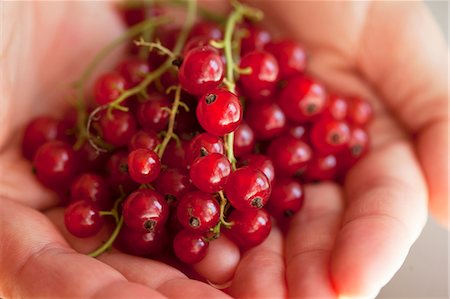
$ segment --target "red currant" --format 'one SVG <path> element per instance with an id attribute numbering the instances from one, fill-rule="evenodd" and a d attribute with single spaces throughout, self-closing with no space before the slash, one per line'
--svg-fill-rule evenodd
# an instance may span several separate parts
<path id="1" fill-rule="evenodd" d="M 190 170 L 190 177 L 194 185 L 199 189 L 204 192 L 209 193 L 213 193 L 217 192 L 221 190 L 225 184 L 231 172 L 231 165 L 228 159 L 224 155 L 217 153 L 212 153 L 206 156 L 197 158 L 192 164 Z"/>
<path id="2" fill-rule="evenodd" d="M 371 105 L 367 102 L 358 98 L 352 98 L 349 100 L 349 104 L 347 120 L 351 123 L 357 126 L 364 126 L 369 123 L 373 115 L 373 111 Z"/>
<path id="3" fill-rule="evenodd" d="M 235 210 L 230 213 L 228 220 L 234 224 L 230 229 L 225 231 L 226 235 L 238 245 L 241 249 L 248 249 L 256 246 L 262 243 L 269 235 L 271 228 L 271 222 L 269 214 L 263 209 L 252 210 L 247 210 L 243 211 L 239 210 Z"/>
<path id="4" fill-rule="evenodd" d="M 255 146 L 255 140 L 254 133 L 251 127 L 246 123 L 242 122 L 234 132 L 234 144 L 233 142 L 234 155 L 237 157 L 241 157 L 252 152 Z"/>
<path id="5" fill-rule="evenodd" d="M 161 164 L 159 156 L 155 152 L 151 150 L 141 148 L 133 151 L 128 155 L 128 171 L 132 179 L 138 183 L 142 184 L 146 184 L 154 181 L 159 174 L 161 169 Z"/>
<path id="6" fill-rule="evenodd" d="M 162 228 L 168 217 L 169 207 L 162 195 L 155 191 L 148 189 L 139 189 L 128 196 L 123 205 L 123 215 L 125 224 L 130 228 L 136 231 L 145 232 L 156 231 L 161 228 Z"/>
<path id="7" fill-rule="evenodd" d="M 85 173 L 72 182 L 70 190 L 70 197 L 72 201 L 87 200 L 92 202 L 102 209 L 109 209 L 111 206 L 111 196 L 108 184 L 101 176 L 91 173 Z"/>
<path id="8" fill-rule="evenodd" d="M 211 153 L 215 153 L 224 154 L 224 146 L 223 142 L 221 138 L 207 133 L 203 133 L 198 135 L 190 141 L 189 145 L 186 151 L 186 159 L 188 164 L 191 164 L 196 158 L 207 155 Z"/>
<path id="9" fill-rule="evenodd" d="M 312 153 L 311 149 L 305 142 L 298 140 L 291 136 L 282 136 L 273 140 L 270 145 L 268 150 L 268 154 L 273 161 L 276 172 L 288 176 L 301 174 L 305 169 L 308 163 L 311 158 Z"/>
<path id="10" fill-rule="evenodd" d="M 305 69 L 306 63 L 306 56 L 305 52 L 301 46 L 294 42 L 289 40 L 285 40 L 277 42 L 273 42 L 266 45 L 265 49 L 273 54 L 276 58 L 278 62 L 280 71 L 280 78 L 285 79 L 290 77 L 299 73 L 303 73 Z"/>
<path id="11" fill-rule="evenodd" d="M 258 169 L 264 173 L 268 179 L 270 184 L 274 181 L 275 175 L 275 171 L 273 163 L 270 158 L 264 155 L 260 154 L 251 154 L 245 156 L 240 160 L 239 165 L 240 167 L 245 166 L 247 166 Z"/>
<path id="12" fill-rule="evenodd" d="M 202 97 L 199 102 L 196 110 L 197 118 L 201 126 L 209 133 L 213 135 L 220 136 L 233 132 L 239 125 L 242 119 L 242 108 L 238 97 L 234 94 L 224 89 L 214 89 L 216 90 L 211 90 Z"/>
<path id="13" fill-rule="evenodd" d="M 267 102 L 263 103 L 254 104 L 250 105 L 246 112 L 245 119 L 253 130 L 257 140 L 267 140 L 277 136 L 284 131 L 286 123 L 286 118 L 284 113 L 276 103 Z"/>
<path id="14" fill-rule="evenodd" d="M 199 231 L 206 232 L 215 226 L 219 221 L 220 208 L 216 199 L 210 194 L 199 191 L 194 191 L 183 196 L 177 208 L 177 216 L 180 223 L 187 229 L 194 231 Z"/>
<path id="15" fill-rule="evenodd" d="M 126 59 L 119 64 L 117 68 L 118 72 L 123 76 L 127 83 L 127 89 L 135 86 L 142 82 L 142 81 L 151 70 L 148 62 L 144 60 L 137 57 L 131 57 Z"/>
<path id="16" fill-rule="evenodd" d="M 98 209 L 93 202 L 83 200 L 72 202 L 66 209 L 64 213 L 64 222 L 67 229 L 71 234 L 77 237 L 82 238 L 91 237 L 98 233 L 103 226 L 103 220 L 99 213 Z"/>
<path id="17" fill-rule="evenodd" d="M 288 118 L 296 122 L 306 122 L 314 120 L 319 115 L 320 115 L 326 106 L 326 94 L 324 88 L 318 83 L 309 78 L 301 76 L 296 76 L 288 80 L 287 84 L 283 90 L 279 99 L 279 104 L 282 109 Z"/>
<path id="18" fill-rule="evenodd" d="M 116 192 L 120 192 L 122 187 L 124 193 L 129 193 L 136 189 L 139 185 L 131 179 L 128 170 L 128 153 L 125 151 L 119 151 L 111 155 L 106 165 L 107 179 L 109 184 Z"/>
<path id="19" fill-rule="evenodd" d="M 257 50 L 263 50 L 266 44 L 268 44 L 271 40 L 270 34 L 266 31 L 260 28 L 250 25 L 244 29 L 248 32 L 245 36 L 241 41 L 241 54 L 242 56 L 252 51 Z"/>
<path id="20" fill-rule="evenodd" d="M 151 95 L 149 100 L 141 103 L 138 108 L 137 114 L 137 118 L 140 125 L 144 128 L 148 130 L 153 130 L 157 132 L 164 130 L 167 126 L 169 119 L 169 113 L 166 108 L 170 109 L 170 104 L 167 98 L 157 95 Z"/>
<path id="21" fill-rule="evenodd" d="M 284 217 L 289 218 L 293 216 L 296 212 L 300 210 L 303 204 L 304 196 L 304 190 L 302 185 L 298 182 L 292 179 L 284 178 L 277 181 L 273 187 L 271 196 L 269 202 L 267 206 L 268 211 L 277 219 L 280 219 Z"/>
<path id="22" fill-rule="evenodd" d="M 246 166 L 235 170 L 229 177 L 224 189 L 227 198 L 233 207 L 239 210 L 247 209 L 262 208 L 268 200 L 270 195 L 270 184 L 266 175 L 258 169 Z"/>
<path id="23" fill-rule="evenodd" d="M 187 264 L 194 264 L 200 261 L 205 257 L 209 243 L 204 239 L 202 235 L 197 232 L 193 232 L 186 230 L 180 230 L 176 235 L 174 239 L 173 244 L 174 251 L 179 260 Z"/>
<path id="24" fill-rule="evenodd" d="M 187 162 L 185 156 L 186 158 L 186 149 L 188 146 L 188 142 L 183 140 L 179 143 L 174 140 L 171 140 L 166 148 L 166 149 L 162 158 L 162 162 L 163 164 L 173 168 L 186 169 L 188 168 Z"/>
<path id="25" fill-rule="evenodd" d="M 336 156 L 330 154 L 326 154 L 316 153 L 311 160 L 308 165 L 307 170 L 305 174 L 306 178 L 310 181 L 317 181 L 332 180 L 336 177 L 338 169 L 338 165 L 337 161 Z"/>
<path id="26" fill-rule="evenodd" d="M 276 88 L 278 77 L 278 65 L 276 59 L 270 53 L 262 51 L 254 51 L 245 55 L 240 62 L 240 68 L 243 70 L 250 69 L 250 74 L 242 73 L 239 78 L 242 87 L 249 100 L 259 101 L 262 100 L 266 100 L 274 94 Z"/>
<path id="27" fill-rule="evenodd" d="M 29 122 L 25 129 L 22 145 L 22 151 L 25 158 L 32 160 L 39 147 L 48 141 L 54 140 L 57 138 L 58 128 L 58 121 L 52 117 L 46 116 L 42 116 L 36 118 Z"/>
<path id="28" fill-rule="evenodd" d="M 198 36 L 205 37 L 211 40 L 221 40 L 222 38 L 222 32 L 221 30 L 216 23 L 209 22 L 205 21 L 200 21 L 195 24 L 191 30 L 190 35 L 190 37 L 196 37 Z"/>
<path id="29" fill-rule="evenodd" d="M 343 120 L 346 118 L 348 109 L 348 103 L 346 99 L 345 98 L 334 95 L 330 95 L 328 99 L 328 104 L 326 108 L 323 113 L 322 118 L 327 118 L 325 117 L 331 118 L 337 120 Z"/>
<path id="30" fill-rule="evenodd" d="M 137 129 L 137 125 L 133 115 L 131 113 L 118 110 L 112 110 L 110 115 L 106 112 L 101 114 L 99 121 L 100 126 L 102 135 L 105 141 L 113 145 L 118 147 L 126 145 L 130 141 L 132 137 L 135 133 Z"/>
<path id="31" fill-rule="evenodd" d="M 314 147 L 320 152 L 325 154 L 330 153 L 337 153 L 345 149 L 350 139 L 350 129 L 347 123 L 342 121 L 338 121 L 330 119 L 322 119 L 313 125 L 311 132 L 311 141 Z"/>
<path id="32" fill-rule="evenodd" d="M 156 146 L 158 146 L 161 142 L 156 132 L 152 130 L 148 130 L 146 131 L 140 130 L 134 134 L 129 143 L 128 146 L 129 151 L 131 151 L 142 148 L 150 150 L 155 150 Z"/>
<path id="33" fill-rule="evenodd" d="M 186 193 L 194 189 L 194 188 L 188 174 L 183 170 L 175 168 L 165 168 L 160 174 L 154 182 L 154 186 L 157 191 L 163 195 L 168 203 L 174 205 L 178 204 L 178 200 Z"/>
<path id="34" fill-rule="evenodd" d="M 109 72 L 111 73 L 106 73 L 99 77 L 96 81 L 94 87 L 94 93 L 95 101 L 100 105 L 104 105 L 109 103 L 117 99 L 123 92 L 126 88 L 127 84 L 126 80 L 123 76 L 116 72 Z"/>
<path id="35" fill-rule="evenodd" d="M 123 226 L 117 238 L 116 243 L 120 249 L 130 254 L 138 256 L 147 257 L 161 252 L 164 248 L 167 242 L 167 234 L 164 228 L 154 231 L 144 232 L 136 231 L 131 229 L 126 226 Z"/>
<path id="36" fill-rule="evenodd" d="M 201 96 L 210 90 L 215 88 L 222 82 L 224 75 L 224 65 L 220 55 L 217 50 L 209 46 L 205 46 L 203 47 L 199 47 L 189 50 L 185 56 L 179 71 L 178 76 L 179 81 L 183 89 L 192 94 L 197 96 Z"/>
<path id="37" fill-rule="evenodd" d="M 352 127 L 350 131 L 350 138 L 347 146 L 339 156 L 339 161 L 341 165 L 348 169 L 352 166 L 359 160 L 368 152 L 370 144 L 369 136 L 367 132 L 363 129 L 358 127 Z"/>

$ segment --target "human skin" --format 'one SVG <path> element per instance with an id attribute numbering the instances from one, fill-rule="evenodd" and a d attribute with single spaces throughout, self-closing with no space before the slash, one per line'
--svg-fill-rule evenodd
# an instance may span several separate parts
<path id="1" fill-rule="evenodd" d="M 103 232 L 99 237 L 81 241 L 69 235 L 62 225 L 62 209 L 56 208 L 57 198 L 38 184 L 31 173 L 29 164 L 20 155 L 20 131 L 33 116 L 44 114 L 57 115 L 67 104 L 67 86 L 76 79 L 94 54 L 124 29 L 111 2 L 1 3 L 3 35 L 0 41 L 0 120 L 0 201 L 0 297 L 11 298 L 49 297 L 104 298 L 118 297 L 183 298 L 218 298 L 223 297 L 254 298 L 375 296 L 400 267 L 425 224 L 428 209 L 442 223 L 448 226 L 448 76 L 448 49 L 429 13 L 421 2 L 304 2 L 300 1 L 266 2 L 258 1 L 256 5 L 266 11 L 266 24 L 302 43 L 309 54 L 308 69 L 331 90 L 341 94 L 356 95 L 369 100 L 373 105 L 376 115 L 370 127 L 372 146 L 371 153 L 351 170 L 343 187 L 329 183 L 307 186 L 305 206 L 294 218 L 285 236 L 275 227 L 266 242 L 240 256 L 236 247 L 224 237 L 212 243 L 208 256 L 193 268 L 211 281 L 221 283 L 235 276 L 225 293 L 205 283 L 189 279 L 180 270 L 159 262 L 112 252 L 95 259 L 82 255 L 97 245 L 107 232 Z"/>

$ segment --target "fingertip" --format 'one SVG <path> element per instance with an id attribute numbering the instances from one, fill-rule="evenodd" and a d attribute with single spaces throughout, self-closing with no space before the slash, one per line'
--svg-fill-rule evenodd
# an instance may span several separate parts
<path id="1" fill-rule="evenodd" d="M 209 281 L 214 284 L 222 285 L 230 281 L 233 277 L 240 260 L 240 252 L 238 247 L 230 240 L 222 234 L 218 239 L 210 242 L 207 254 L 203 260 L 193 266 L 195 271 Z"/>

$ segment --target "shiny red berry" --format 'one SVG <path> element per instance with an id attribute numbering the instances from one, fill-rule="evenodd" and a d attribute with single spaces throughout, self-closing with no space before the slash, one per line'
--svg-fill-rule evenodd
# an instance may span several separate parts
<path id="1" fill-rule="evenodd" d="M 240 62 L 240 68 L 243 70 L 249 70 L 249 73 L 242 73 L 239 78 L 239 82 L 241 83 L 243 89 L 249 100 L 256 101 L 267 100 L 274 94 L 278 80 L 278 63 L 271 53 L 263 51 L 254 51 L 245 55 Z"/>
<path id="2" fill-rule="evenodd" d="M 290 124 L 284 134 L 291 136 L 295 138 L 303 141 L 307 143 L 309 143 L 309 138 L 310 126 L 306 124 Z"/>
<path id="3" fill-rule="evenodd" d="M 144 129 L 149 130 L 153 130 L 157 132 L 166 129 L 169 119 L 169 113 L 166 109 L 170 109 L 170 103 L 168 99 L 162 96 L 156 95 L 151 95 L 147 101 L 140 103 L 137 113 L 137 118 L 139 123 Z"/>
<path id="4" fill-rule="evenodd" d="M 271 35 L 266 31 L 258 27 L 249 25 L 245 28 L 246 32 L 245 36 L 241 39 L 241 55 L 244 55 L 252 51 L 257 50 L 263 50 L 266 44 L 268 44 L 271 40 Z"/>
<path id="5" fill-rule="evenodd" d="M 246 166 L 236 170 L 230 175 L 224 188 L 225 194 L 227 198 L 233 207 L 239 210 L 262 208 L 267 202 L 269 198 L 271 189 L 269 181 L 266 175 L 258 169 Z"/>
<path id="6" fill-rule="evenodd" d="M 84 173 L 73 181 L 71 185 L 70 192 L 70 197 L 72 201 L 85 200 L 90 201 L 94 203 L 100 208 L 105 210 L 111 208 L 111 196 L 108 184 L 101 176 L 91 173 Z"/>
<path id="7" fill-rule="evenodd" d="M 290 77 L 299 73 L 303 73 L 305 69 L 306 63 L 306 55 L 304 49 L 294 41 L 286 40 L 276 42 L 272 42 L 266 45 L 265 49 L 273 54 L 277 60 L 279 65 L 280 73 L 280 78 L 285 79 Z"/>
<path id="8" fill-rule="evenodd" d="M 305 169 L 308 163 L 311 158 L 312 152 L 311 148 L 304 142 L 295 138 L 291 136 L 280 136 L 272 141 L 268 149 L 268 154 L 273 162 L 276 172 L 282 174 L 286 176 L 295 175 L 301 174 Z"/>
<path id="9" fill-rule="evenodd" d="M 110 156 L 107 162 L 106 166 L 107 180 L 110 185 L 116 192 L 120 194 L 122 192 L 129 193 L 138 188 L 139 184 L 132 180 L 129 174 L 128 169 L 128 153 L 125 151 L 118 151 Z"/>
<path id="10" fill-rule="evenodd" d="M 130 140 L 128 147 L 129 151 L 131 151 L 142 148 L 150 150 L 155 150 L 156 146 L 160 144 L 161 143 L 160 139 L 155 131 L 151 130 L 147 130 L 145 131 L 141 130 L 137 132 L 136 132 Z"/>
<path id="11" fill-rule="evenodd" d="M 225 230 L 226 235 L 237 244 L 241 249 L 248 249 L 254 247 L 262 243 L 268 236 L 271 230 L 271 222 L 269 214 L 263 209 L 258 209 L 254 210 L 247 210 L 243 211 L 239 210 L 235 210 L 231 212 L 227 220 L 233 223 L 232 227 L 228 230 Z"/>
<path id="12" fill-rule="evenodd" d="M 371 106 L 368 102 L 363 100 L 359 98 L 351 98 L 350 100 L 349 98 L 349 103 L 347 119 L 351 124 L 358 126 L 364 126 L 368 124 L 372 118 L 373 116 L 373 111 Z"/>
<path id="13" fill-rule="evenodd" d="M 204 21 L 201 21 L 196 23 L 193 27 L 190 32 L 190 37 L 196 37 L 198 36 L 205 37 L 211 40 L 218 40 L 222 39 L 222 32 L 220 28 L 216 23 Z"/>
<path id="14" fill-rule="evenodd" d="M 327 154 L 315 153 L 312 158 L 308 164 L 307 169 L 305 176 L 308 181 L 315 181 L 334 180 L 338 172 L 338 162 L 336 156 L 332 154 Z"/>
<path id="15" fill-rule="evenodd" d="M 234 132 L 234 144 L 233 142 L 234 155 L 237 157 L 241 157 L 252 152 L 255 147 L 255 138 L 254 133 L 251 127 L 246 123 L 242 122 Z"/>
<path id="16" fill-rule="evenodd" d="M 64 222 L 67 229 L 71 234 L 77 237 L 82 238 L 92 237 L 100 231 L 103 226 L 103 220 L 99 213 L 98 209 L 93 202 L 91 202 L 84 200 L 74 202 L 67 207 L 64 213 Z"/>
<path id="17" fill-rule="evenodd" d="M 175 168 L 167 168 L 162 170 L 160 174 L 154 182 L 154 186 L 157 191 L 162 194 L 168 203 L 172 205 L 176 205 L 184 194 L 194 189 L 194 187 L 189 177 L 188 173 L 184 170 L 179 169 Z"/>
<path id="18" fill-rule="evenodd" d="M 130 228 L 136 231 L 147 232 L 156 231 L 162 228 L 168 217 L 169 207 L 162 195 L 155 191 L 148 189 L 139 189 L 128 196 L 123 205 L 123 211 L 124 223 Z"/>
<path id="19" fill-rule="evenodd" d="M 177 208 L 177 216 L 180 223 L 188 230 L 206 232 L 215 226 L 219 221 L 220 209 L 217 200 L 210 194 L 199 191 L 194 191 L 183 196 Z"/>
<path id="20" fill-rule="evenodd" d="M 289 119 L 296 122 L 305 122 L 312 121 L 320 115 L 326 106 L 326 94 L 324 88 L 318 83 L 307 77 L 301 76 L 296 76 L 288 80 L 287 84 L 282 92 L 278 102 L 281 108 Z"/>
<path id="21" fill-rule="evenodd" d="M 126 79 L 120 74 L 116 72 L 109 72 L 111 73 L 106 73 L 99 77 L 96 81 L 94 87 L 94 97 L 96 102 L 100 105 L 104 105 L 109 103 L 115 100 L 122 94 L 125 89 L 126 91 L 127 84 Z"/>
<path id="22" fill-rule="evenodd" d="M 233 132 L 239 125 L 242 119 L 242 113 L 243 113 L 240 101 L 236 95 L 224 89 L 214 89 L 203 95 L 199 101 L 196 112 L 197 118 L 201 126 L 209 133 L 213 135 L 220 136 Z"/>
<path id="23" fill-rule="evenodd" d="M 223 140 L 219 137 L 212 135 L 208 133 L 201 133 L 189 142 L 189 145 L 186 151 L 186 159 L 188 164 L 191 164 L 196 158 L 207 155 L 211 153 L 215 153 L 224 154 L 224 147 Z"/>
<path id="24" fill-rule="evenodd" d="M 200 233 L 196 232 L 192 232 L 187 230 L 180 230 L 176 235 L 174 239 L 173 244 L 174 251 L 178 259 L 187 264 L 194 264 L 202 260 L 206 255 L 209 244 L 203 237 Z"/>
<path id="25" fill-rule="evenodd" d="M 148 62 L 138 57 L 131 57 L 126 59 L 119 64 L 117 68 L 118 72 L 123 76 L 127 83 L 127 89 L 135 86 L 142 82 L 146 76 L 151 70 Z"/>
<path id="26" fill-rule="evenodd" d="M 345 149 L 350 139 L 350 129 L 347 123 L 343 121 L 338 121 L 330 119 L 322 119 L 313 125 L 311 132 L 311 141 L 315 149 L 322 153 L 326 154 L 337 153 Z"/>
<path id="27" fill-rule="evenodd" d="M 200 47 L 194 48 L 188 51 L 184 58 L 178 74 L 178 78 L 182 88 L 193 95 L 200 96 L 212 89 L 216 88 L 222 81 L 224 76 L 224 65 L 218 51 L 209 46 Z"/>
<path id="28" fill-rule="evenodd" d="M 370 145 L 370 141 L 368 133 L 362 128 L 356 127 L 352 127 L 350 131 L 350 138 L 347 147 L 343 151 L 343 152 L 339 154 L 338 159 L 340 164 L 347 169 L 351 167 L 364 156 L 366 155 L 369 150 Z"/>
<path id="29" fill-rule="evenodd" d="M 285 218 L 289 218 L 293 216 L 302 207 L 304 199 L 304 190 L 302 184 L 295 180 L 286 178 L 284 178 L 277 181 L 273 187 L 272 192 L 267 208 L 271 215 L 278 219 Z"/>
<path id="30" fill-rule="evenodd" d="M 323 112 L 322 117 L 323 118 L 331 118 L 337 120 L 343 120 L 347 117 L 348 109 L 348 103 L 347 99 L 344 98 L 339 96 L 334 95 L 330 95 L 327 102 L 328 102 L 327 106 Z"/>
<path id="31" fill-rule="evenodd" d="M 231 172 L 231 165 L 227 157 L 221 154 L 216 153 L 212 153 L 206 156 L 197 158 L 192 164 L 190 170 L 190 177 L 194 185 L 199 189 L 204 192 L 209 193 L 213 193 L 217 192 L 221 190 L 225 184 Z"/>
<path id="32" fill-rule="evenodd" d="M 121 229 L 116 241 L 119 248 L 127 253 L 132 254 L 138 256 L 147 257 L 158 253 L 162 251 L 167 242 L 167 234 L 164 228 L 158 230 L 154 230 L 147 232 L 136 231 L 131 229 L 124 225 Z"/>
<path id="33" fill-rule="evenodd" d="M 179 143 L 172 139 L 169 143 L 164 152 L 162 159 L 162 164 L 163 164 L 169 167 L 183 169 L 187 169 L 188 165 L 186 159 L 186 150 L 188 146 L 188 141 L 182 140 Z"/>
<path id="34" fill-rule="evenodd" d="M 272 160 L 268 157 L 264 155 L 260 154 L 250 154 L 243 157 L 242 158 L 239 162 L 239 167 L 246 166 L 247 166 L 258 169 L 264 173 L 269 180 L 270 185 L 274 181 L 275 175 L 275 171 L 274 166 Z"/>
<path id="35" fill-rule="evenodd" d="M 68 145 L 60 141 L 49 141 L 40 147 L 34 157 L 33 162 L 33 167 L 39 181 L 49 188 L 60 190 L 62 188 L 68 187 L 72 178 L 76 175 L 78 167 L 78 162 L 75 154 L 72 148 Z"/>
<path id="36" fill-rule="evenodd" d="M 102 113 L 100 117 L 99 122 L 101 130 L 101 134 L 104 140 L 108 143 L 114 146 L 122 146 L 126 145 L 131 139 L 137 130 L 137 125 L 134 116 L 129 112 L 122 111 L 118 110 L 112 110 L 110 114 L 106 112 Z"/>
<path id="37" fill-rule="evenodd" d="M 152 150 L 144 149 L 140 148 L 133 151 L 128 155 L 128 171 L 132 179 L 138 183 L 143 184 L 147 184 L 155 180 L 159 174 L 161 169 L 161 164 L 159 156 Z"/>
<path id="38" fill-rule="evenodd" d="M 270 102 L 261 103 L 253 104 L 249 105 L 245 115 L 245 119 L 254 132 L 257 140 L 266 140 L 271 139 L 277 136 L 284 131 L 286 124 L 286 118 L 284 113 L 281 109 L 276 103 Z"/>
<path id="39" fill-rule="evenodd" d="M 22 152 L 25 158 L 32 160 L 39 147 L 45 143 L 49 141 L 57 139 L 58 129 L 58 120 L 52 117 L 48 116 L 42 116 L 34 119 L 29 122 L 25 129 L 22 145 Z"/>

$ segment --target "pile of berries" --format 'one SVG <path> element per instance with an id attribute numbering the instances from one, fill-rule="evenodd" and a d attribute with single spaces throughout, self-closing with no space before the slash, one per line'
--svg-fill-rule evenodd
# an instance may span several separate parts
<path id="1" fill-rule="evenodd" d="M 112 245 L 125 252 L 140 256 L 152 256 L 162 251 L 172 251 L 184 263 L 196 263 L 206 255 L 208 244 L 223 232 L 243 250 L 259 245 L 270 233 L 272 219 L 282 223 L 301 209 L 304 198 L 303 183 L 327 180 L 341 181 L 346 172 L 369 150 L 369 138 L 365 128 L 373 115 L 369 103 L 354 97 L 344 97 L 328 93 L 324 86 L 305 72 L 307 54 L 299 44 L 289 39 L 273 40 L 270 34 L 250 21 L 252 8 L 232 11 L 239 16 L 240 23 L 225 26 L 204 20 L 179 28 L 163 25 L 153 32 L 151 42 L 143 39 L 137 43 L 130 43 L 128 56 L 109 72 L 99 75 L 90 94 L 96 104 L 86 109 L 82 104 L 70 111 L 60 120 L 47 116 L 37 117 L 26 126 L 23 142 L 23 155 L 31 161 L 37 178 L 42 184 L 58 193 L 65 206 L 65 226 L 75 237 L 84 238 L 96 235 L 106 223 L 114 223 L 115 230 L 106 244 L 92 255 L 98 255 Z M 164 7 L 139 6 L 123 10 L 127 24 L 132 28 L 164 14 Z"/>

